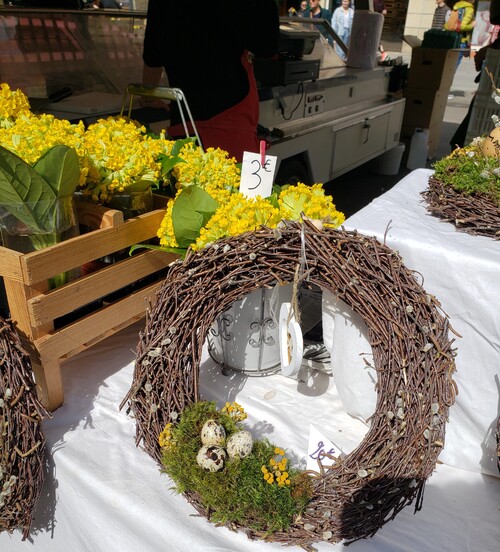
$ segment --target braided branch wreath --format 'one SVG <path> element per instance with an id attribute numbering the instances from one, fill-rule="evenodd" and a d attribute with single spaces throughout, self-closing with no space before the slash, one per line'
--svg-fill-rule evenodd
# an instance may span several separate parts
<path id="1" fill-rule="evenodd" d="M 205 336 L 216 318 L 234 302 L 256 289 L 294 281 L 298 265 L 305 267 L 302 278 L 334 293 L 362 317 L 367 325 L 377 374 L 377 404 L 368 433 L 355 450 L 330 468 L 325 468 L 312 480 L 313 496 L 304 513 L 287 531 L 264 535 L 238 525 L 251 538 L 261 538 L 309 549 L 315 541 L 351 541 L 371 536 L 402 509 L 416 499 L 415 512 L 421 508 L 425 480 L 432 473 L 443 444 L 449 405 L 453 404 L 456 392 L 452 376 L 455 367 L 447 317 L 441 314 L 437 300 L 425 292 L 412 273 L 402 263 L 398 254 L 375 239 L 344 230 L 318 229 L 305 220 L 304 225 L 288 222 L 280 229 L 266 229 L 219 241 L 198 253 L 189 252 L 184 261 L 178 261 L 171 266 L 139 341 L 132 386 L 125 398 L 136 419 L 136 439 L 159 464 L 162 457 L 157 436 L 170 420 L 170 412 L 182 412 L 185 406 L 199 400 L 199 368 Z M 184 494 L 189 502 L 202 514 L 210 517 L 195 493 Z"/>

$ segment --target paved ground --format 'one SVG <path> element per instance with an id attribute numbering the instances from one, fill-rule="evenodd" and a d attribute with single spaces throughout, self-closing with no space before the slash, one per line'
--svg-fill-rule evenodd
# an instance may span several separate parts
<path id="1" fill-rule="evenodd" d="M 388 190 L 410 172 L 406 167 L 409 145 L 407 142 L 399 173 L 395 175 L 388 176 L 375 174 L 372 168 L 372 164 L 368 163 L 326 184 L 326 188 L 333 197 L 337 207 L 341 211 L 350 216 L 380 195 Z M 458 68 L 451 87 L 442 127 L 439 145 L 434 159 L 429 160 L 427 166 L 431 167 L 436 160 L 448 155 L 451 151 L 449 143 L 456 129 L 465 116 L 474 92 L 478 88 L 474 81 L 476 73 L 472 58 L 464 58 Z M 401 55 L 400 43 L 394 43 L 388 42 L 386 49 L 390 55 Z M 405 63 L 409 56 L 403 55 Z"/>

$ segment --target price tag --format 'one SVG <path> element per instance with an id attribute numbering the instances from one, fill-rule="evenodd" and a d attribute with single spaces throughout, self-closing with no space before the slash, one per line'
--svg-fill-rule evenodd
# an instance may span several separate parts
<path id="1" fill-rule="evenodd" d="M 244 151 L 243 155 L 241 176 L 240 185 L 240 192 L 250 198 L 260 196 L 264 198 L 271 195 L 277 161 L 277 157 L 258 153 Z"/>
<path id="2" fill-rule="evenodd" d="M 340 448 L 323 436 L 317 428 L 310 424 L 307 463 L 306 469 L 319 472 L 318 460 L 324 467 L 330 466 L 336 461 L 329 457 L 331 456 L 339 457 L 343 454 Z"/>

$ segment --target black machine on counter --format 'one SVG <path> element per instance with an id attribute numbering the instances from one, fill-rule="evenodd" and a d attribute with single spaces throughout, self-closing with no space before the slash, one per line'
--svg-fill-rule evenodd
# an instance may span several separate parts
<path id="1" fill-rule="evenodd" d="M 274 59 L 255 59 L 254 64 L 254 70 L 257 82 L 259 87 L 287 85 L 299 82 L 315 80 L 319 77 L 320 59 L 303 59 L 303 55 L 308 55 L 313 52 L 316 41 L 320 36 L 320 32 L 314 28 L 306 28 L 305 25 L 291 21 L 280 25 L 279 55 Z"/>

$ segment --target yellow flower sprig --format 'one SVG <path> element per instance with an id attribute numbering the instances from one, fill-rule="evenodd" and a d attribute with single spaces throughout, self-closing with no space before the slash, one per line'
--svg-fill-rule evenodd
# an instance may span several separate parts
<path id="1" fill-rule="evenodd" d="M 286 470 L 288 461 L 286 457 L 284 456 L 285 452 L 281 447 L 275 447 L 275 456 L 270 459 L 268 465 L 270 466 L 262 465 L 261 470 L 262 471 L 264 480 L 269 484 L 275 483 L 280 487 L 286 486 L 291 484 L 288 472 Z"/>
<path id="2" fill-rule="evenodd" d="M 172 436 L 173 438 L 173 433 L 172 429 L 173 425 L 172 423 L 167 423 L 164 428 L 162 432 L 160 433 L 158 438 L 158 442 L 161 448 L 166 448 L 170 447 L 173 443 Z"/>
<path id="3" fill-rule="evenodd" d="M 83 137 L 83 149 L 84 163 L 88 171 L 85 192 L 96 200 L 105 201 L 116 192 L 131 191 L 142 191 L 159 182 L 161 175 L 161 167 L 157 157 L 162 153 L 168 153 L 174 142 L 165 140 L 163 135 L 158 140 L 147 135 L 145 127 L 139 125 L 134 122 L 122 117 L 110 117 L 100 120 L 89 126 Z"/>
<path id="4" fill-rule="evenodd" d="M 225 406 L 221 410 L 221 412 L 226 414 L 230 416 L 234 421 L 239 422 L 244 420 L 248 417 L 243 407 L 239 404 L 235 402 L 226 402 Z"/>
<path id="5" fill-rule="evenodd" d="M 186 186 L 195 185 L 200 187 L 209 193 L 213 198 L 222 203 L 239 187 L 241 172 L 235 158 L 230 158 L 227 152 L 218 148 L 209 148 L 205 151 L 191 142 L 183 146 L 179 153 L 179 157 L 185 162 L 177 164 L 172 171 L 176 181 L 176 185 L 178 189 Z"/>
<path id="6" fill-rule="evenodd" d="M 11 90 L 10 86 L 6 83 L 0 83 L 0 127 L 6 128 L 12 125 L 15 119 L 22 114 L 30 113 L 30 105 L 27 96 L 20 90 Z"/>
<path id="7" fill-rule="evenodd" d="M 279 210 L 268 201 L 258 196 L 255 198 L 248 198 L 242 194 L 235 193 L 230 196 L 226 203 L 222 204 L 205 226 L 200 231 L 200 235 L 196 241 L 192 246 L 192 250 L 198 250 L 219 239 L 228 236 L 238 235 L 245 232 L 258 230 L 263 225 L 271 227 L 275 227 L 280 220 Z"/>
<path id="8" fill-rule="evenodd" d="M 34 164 L 49 149 L 57 145 L 64 145 L 74 148 L 78 154 L 82 155 L 82 138 L 85 131 L 83 121 L 76 124 L 71 123 L 67 120 L 58 119 L 49 114 L 36 115 L 28 112 L 20 114 L 9 128 L 0 128 L 0 145 L 11 151 L 30 164 Z"/>
<path id="9" fill-rule="evenodd" d="M 318 183 L 309 186 L 302 183 L 298 183 L 293 186 L 285 186 L 279 194 L 278 201 L 281 219 L 286 220 L 300 220 L 302 214 L 311 219 L 322 220 L 326 226 L 337 227 L 341 225 L 345 220 L 344 214 L 336 210 L 332 197 L 325 194 L 323 186 Z"/>

